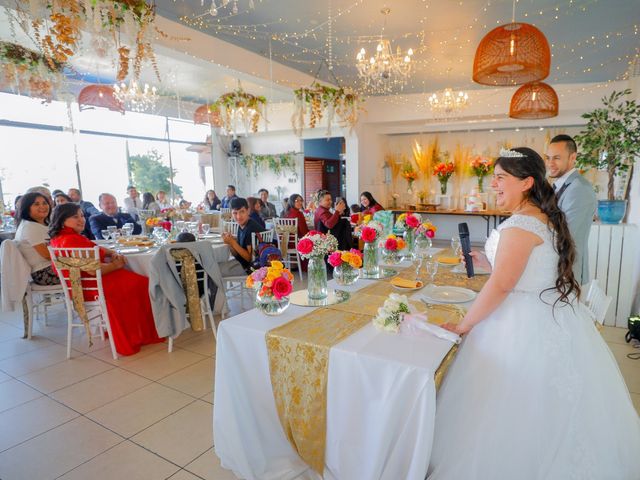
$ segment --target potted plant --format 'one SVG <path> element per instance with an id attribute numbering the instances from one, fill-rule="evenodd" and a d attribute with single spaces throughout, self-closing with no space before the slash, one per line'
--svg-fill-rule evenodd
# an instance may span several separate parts
<path id="1" fill-rule="evenodd" d="M 581 116 L 589 121 L 585 128 L 575 139 L 581 149 L 577 159 L 577 167 L 586 169 L 595 168 L 608 171 L 607 200 L 598 201 L 598 216 L 603 223 L 620 223 L 624 217 L 627 203 L 626 198 L 616 198 L 614 184 L 616 175 L 628 171 L 632 167 L 636 157 L 640 156 L 640 107 L 635 100 L 624 99 L 632 93 L 630 89 L 618 92 L 614 92 L 608 97 L 602 98 L 603 106 Z M 621 197 L 627 197 L 625 192 Z"/>

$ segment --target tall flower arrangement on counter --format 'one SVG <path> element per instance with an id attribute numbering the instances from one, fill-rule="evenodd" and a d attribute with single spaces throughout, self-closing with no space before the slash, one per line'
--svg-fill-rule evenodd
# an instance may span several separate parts
<path id="1" fill-rule="evenodd" d="M 483 183 L 484 179 L 487 175 L 491 174 L 493 170 L 493 162 L 488 158 L 477 155 L 471 159 L 470 167 L 473 175 L 477 177 L 478 187 L 478 192 L 484 192 L 484 187 Z"/>
<path id="2" fill-rule="evenodd" d="M 453 162 L 447 160 L 443 160 L 435 165 L 433 171 L 433 175 L 437 177 L 441 187 L 441 194 L 446 196 L 448 181 L 455 171 L 455 166 Z"/>
<path id="3" fill-rule="evenodd" d="M 401 175 L 408 183 L 408 187 L 407 192 L 412 195 L 413 192 L 413 185 L 415 181 L 418 177 L 418 172 L 416 171 L 411 163 L 407 161 L 403 164 L 402 168 Z"/>

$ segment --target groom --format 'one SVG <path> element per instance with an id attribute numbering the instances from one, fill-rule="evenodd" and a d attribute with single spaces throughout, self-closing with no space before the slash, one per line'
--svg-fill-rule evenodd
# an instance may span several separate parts
<path id="1" fill-rule="evenodd" d="M 576 247 L 576 260 L 574 264 L 574 276 L 581 285 L 589 281 L 588 258 L 588 241 L 591 227 L 596 209 L 596 196 L 592 185 L 578 171 L 575 167 L 577 155 L 577 149 L 575 141 L 570 136 L 562 134 L 554 137 L 549 144 L 545 157 L 547 172 L 557 196 L 559 207 L 565 214 L 571 235 Z"/>

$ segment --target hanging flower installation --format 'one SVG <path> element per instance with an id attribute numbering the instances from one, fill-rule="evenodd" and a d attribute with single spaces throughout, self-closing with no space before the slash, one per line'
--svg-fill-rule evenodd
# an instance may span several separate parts
<path id="1" fill-rule="evenodd" d="M 144 61 L 150 61 L 160 81 L 160 78 L 152 45 L 155 17 L 155 8 L 143 0 L 18 0 L 18 23 L 28 36 L 32 34 L 45 59 L 52 69 L 56 63 L 67 63 L 81 48 L 83 30 L 91 33 L 93 51 L 100 56 L 107 56 L 110 50 L 117 52 L 117 82 L 124 81 L 133 65 L 134 79 L 138 79 Z"/>
<path id="2" fill-rule="evenodd" d="M 52 100 L 55 87 L 61 83 L 63 64 L 56 61 L 49 62 L 43 55 L 10 42 L 0 42 L 0 88 L 4 84 L 10 88 L 13 92 L 43 99 L 48 102 Z"/>
<path id="3" fill-rule="evenodd" d="M 195 110 L 193 120 L 195 124 L 206 124 L 212 126 L 210 127 L 218 128 L 222 126 L 222 123 L 220 117 L 220 109 L 216 103 L 211 104 L 205 104 L 199 107 Z"/>
<path id="4" fill-rule="evenodd" d="M 327 137 L 331 137 L 331 129 L 337 116 L 339 126 L 351 129 L 357 124 L 360 111 L 362 110 L 360 97 L 356 94 L 348 91 L 343 88 L 335 88 L 322 85 L 315 82 L 309 87 L 302 87 L 294 91 L 295 98 L 294 103 L 294 113 L 291 120 L 295 134 L 301 137 L 304 127 L 315 128 L 326 114 L 327 124 Z M 309 114 L 308 125 L 304 117 Z"/>
<path id="5" fill-rule="evenodd" d="M 256 133 L 261 119 L 266 119 L 266 111 L 267 99 L 263 96 L 257 96 L 247 93 L 240 86 L 237 90 L 221 95 L 215 104 L 220 110 L 220 114 L 222 121 L 222 126 L 227 133 L 237 137 L 238 121 L 244 126 L 245 134 L 251 132 Z"/>
<path id="6" fill-rule="evenodd" d="M 264 170 L 268 170 L 278 176 L 286 175 L 290 177 L 298 177 L 296 158 L 299 153 L 293 152 L 287 152 L 278 154 L 243 154 L 240 158 L 240 162 L 248 174 L 252 174 L 256 179 Z"/>

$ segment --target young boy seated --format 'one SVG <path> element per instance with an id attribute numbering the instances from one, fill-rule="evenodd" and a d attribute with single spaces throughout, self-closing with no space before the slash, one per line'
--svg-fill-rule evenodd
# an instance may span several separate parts
<path id="1" fill-rule="evenodd" d="M 231 208 L 233 220 L 238 223 L 238 231 L 237 238 L 227 231 L 222 234 L 223 242 L 228 245 L 234 259 L 220 264 L 221 273 L 223 277 L 244 275 L 251 272 L 251 265 L 253 261 L 252 240 L 252 233 L 260 233 L 262 229 L 250 216 L 248 201 L 244 198 L 236 197 L 231 199 Z"/>

